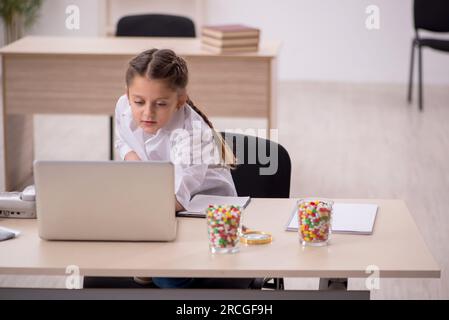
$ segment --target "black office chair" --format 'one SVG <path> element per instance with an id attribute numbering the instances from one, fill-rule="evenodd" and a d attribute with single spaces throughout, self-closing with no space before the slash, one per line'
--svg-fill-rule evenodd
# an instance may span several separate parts
<path id="1" fill-rule="evenodd" d="M 116 36 L 121 37 L 196 37 L 194 21 L 186 17 L 173 15 L 153 14 L 145 14 L 143 15 L 132 15 L 123 17 L 118 21 L 116 31 Z M 113 160 L 114 154 L 114 121 L 111 115 L 109 128 L 110 132 L 110 160 Z"/>
<path id="2" fill-rule="evenodd" d="M 239 196 L 249 196 L 252 198 L 289 198 L 290 194 L 291 168 L 291 162 L 289 154 L 283 146 L 272 141 L 252 136 L 232 133 L 221 133 L 224 138 L 233 151 L 237 158 L 238 167 L 230 172 L 232 176 L 238 195 Z M 262 287 L 267 288 L 280 290 L 284 289 L 284 282 L 283 278 L 268 279 L 255 279 L 254 283 L 258 285 L 262 282 Z M 275 174 L 263 174 L 270 173 L 275 169 Z M 260 152 L 262 159 L 257 156 Z M 263 170 L 268 170 L 268 172 L 263 172 Z"/>
<path id="3" fill-rule="evenodd" d="M 288 153 L 283 146 L 272 141 L 253 136 L 231 133 L 221 133 L 224 138 L 236 156 L 238 163 L 237 168 L 231 171 L 236 189 L 239 196 L 249 196 L 253 198 L 289 198 L 290 194 L 291 168 L 291 161 Z M 263 157 L 257 157 L 259 152 Z M 277 158 L 275 154 L 270 154 L 273 152 L 277 153 Z M 276 172 L 271 172 L 274 168 Z M 272 170 L 269 169 L 271 165 Z M 267 170 L 267 172 L 262 171 Z"/>
<path id="4" fill-rule="evenodd" d="M 119 20 L 117 25 L 116 36 L 165 37 L 195 37 L 195 26 L 192 20 L 186 17 L 173 15 L 157 14 L 145 14 L 143 15 L 132 15 L 123 17 Z"/>
<path id="5" fill-rule="evenodd" d="M 428 47 L 440 51 L 449 52 L 449 40 L 438 39 L 434 38 L 421 38 L 419 35 L 419 30 L 425 30 L 435 32 L 449 32 L 449 0 L 414 0 L 414 20 L 415 36 L 412 41 L 409 78 L 408 93 L 407 99 L 409 103 L 412 101 L 413 72 L 415 47 L 418 47 L 418 96 L 419 110 L 423 111 L 422 74 L 422 47 Z"/>
<path id="6" fill-rule="evenodd" d="M 291 161 L 288 152 L 281 145 L 271 141 L 257 137 L 231 133 L 221 133 L 224 138 L 232 149 L 237 158 L 238 162 L 237 168 L 230 171 L 237 191 L 239 196 L 249 196 L 253 198 L 289 198 L 290 192 L 291 170 Z M 284 282 L 282 278 L 270 279 L 272 278 L 202 278 L 194 280 L 194 288 L 221 288 L 244 289 L 260 289 L 265 288 L 281 290 L 284 289 Z M 135 282 L 132 277 L 84 277 L 84 288 L 157 288 L 151 283 L 147 285 L 141 285 Z M 277 169 L 272 172 L 270 168 Z M 265 175 L 264 173 L 272 173 L 272 174 Z M 258 156 L 260 150 L 261 157 Z M 266 172 L 262 170 L 270 170 Z"/>

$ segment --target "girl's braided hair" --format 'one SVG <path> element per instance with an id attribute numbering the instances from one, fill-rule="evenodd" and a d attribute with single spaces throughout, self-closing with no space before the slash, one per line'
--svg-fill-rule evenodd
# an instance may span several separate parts
<path id="1" fill-rule="evenodd" d="M 150 79 L 163 80 L 174 90 L 186 88 L 188 81 L 188 70 L 186 61 L 170 49 L 150 49 L 139 54 L 130 61 L 126 73 L 126 83 L 128 88 L 136 75 L 143 76 Z M 200 115 L 205 122 L 211 129 L 213 133 L 215 141 L 220 148 L 221 154 L 221 164 L 231 168 L 235 168 L 237 162 L 233 153 L 221 135 L 217 133 L 208 117 L 196 106 L 190 98 L 187 98 L 187 104 Z"/>

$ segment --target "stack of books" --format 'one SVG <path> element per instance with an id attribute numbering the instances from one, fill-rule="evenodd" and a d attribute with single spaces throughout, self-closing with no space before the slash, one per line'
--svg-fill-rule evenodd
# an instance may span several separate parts
<path id="1" fill-rule="evenodd" d="M 214 26 L 203 26 L 201 37 L 202 47 L 206 50 L 217 53 L 236 52 L 247 52 L 258 51 L 260 34 L 260 30 L 256 28 L 250 27 L 243 25 L 218 25 Z"/>

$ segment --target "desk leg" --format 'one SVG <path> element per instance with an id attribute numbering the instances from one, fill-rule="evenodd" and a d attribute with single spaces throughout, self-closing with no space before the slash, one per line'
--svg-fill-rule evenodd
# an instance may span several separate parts
<path id="1" fill-rule="evenodd" d="M 26 186 L 33 183 L 33 173 L 34 143 L 33 115 L 8 115 L 4 114 L 5 119 L 4 124 L 4 138 L 5 178 L 5 190 L 7 191 L 22 190 Z"/>
<path id="2" fill-rule="evenodd" d="M 319 285 L 319 292 L 334 292 L 338 296 L 342 298 L 345 297 L 348 292 L 352 292 L 354 299 L 366 300 L 370 300 L 370 290 L 362 291 L 348 291 L 348 278 L 320 278 Z"/>
<path id="3" fill-rule="evenodd" d="M 320 278 L 319 285 L 319 290 L 347 290 L 348 286 L 348 279 L 344 278 Z"/>

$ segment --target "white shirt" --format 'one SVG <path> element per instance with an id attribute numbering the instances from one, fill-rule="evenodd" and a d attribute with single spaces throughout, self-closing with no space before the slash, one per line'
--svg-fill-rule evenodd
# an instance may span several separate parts
<path id="1" fill-rule="evenodd" d="M 127 95 L 122 95 L 116 104 L 115 117 L 115 129 L 116 137 L 115 146 L 123 160 L 128 152 L 135 151 L 142 161 L 169 161 L 174 164 L 175 172 L 175 194 L 177 199 L 183 207 L 187 209 L 191 198 L 196 194 L 203 194 L 229 196 L 237 195 L 232 177 L 228 168 L 216 166 L 201 160 L 182 162 L 179 155 L 187 156 L 191 161 L 195 153 L 200 148 L 204 149 L 207 143 L 194 138 L 199 132 L 206 136 L 210 129 L 201 116 L 187 104 L 175 112 L 169 122 L 154 134 L 145 133 L 143 129 L 136 124 L 133 119 Z M 183 132 L 185 136 L 177 135 L 176 132 Z M 193 143 L 186 144 L 193 139 Z"/>

